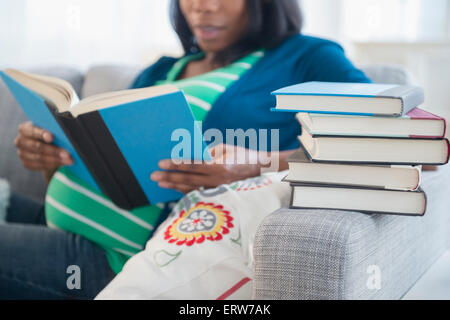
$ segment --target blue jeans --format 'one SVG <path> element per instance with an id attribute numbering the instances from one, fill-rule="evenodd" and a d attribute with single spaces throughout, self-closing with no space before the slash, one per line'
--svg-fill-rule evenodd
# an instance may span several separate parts
<path id="1" fill-rule="evenodd" d="M 43 206 L 22 196 L 13 193 L 7 211 L 6 224 L 0 224 L 0 299 L 92 299 L 112 280 L 115 275 L 109 266 L 104 250 L 94 243 L 78 235 L 59 230 L 48 228 L 45 223 L 45 214 Z"/>

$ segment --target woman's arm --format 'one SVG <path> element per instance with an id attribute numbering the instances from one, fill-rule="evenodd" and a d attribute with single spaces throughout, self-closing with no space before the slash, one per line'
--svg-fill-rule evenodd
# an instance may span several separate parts
<path id="1" fill-rule="evenodd" d="M 166 170 L 172 170 L 177 172 L 158 171 L 151 174 L 151 179 L 157 182 L 160 187 L 174 189 L 184 193 L 201 188 L 213 188 L 220 185 L 261 175 L 264 172 L 273 172 L 282 171 L 288 169 L 287 159 L 295 150 L 268 153 L 222 144 L 215 147 L 210 151 L 213 158 L 212 162 L 198 164 L 190 163 L 184 163 L 178 164 L 170 160 L 164 160 L 159 163 L 161 169 Z"/>
<path id="2" fill-rule="evenodd" d="M 305 77 L 304 81 L 344 82 L 368 83 L 372 81 L 359 69 L 351 62 L 347 57 L 343 48 L 336 43 L 328 42 L 327 43 L 313 49 L 311 49 L 304 62 L 305 63 L 299 63 L 297 67 L 302 69 L 305 73 Z M 302 72 L 299 68 L 299 74 Z"/>

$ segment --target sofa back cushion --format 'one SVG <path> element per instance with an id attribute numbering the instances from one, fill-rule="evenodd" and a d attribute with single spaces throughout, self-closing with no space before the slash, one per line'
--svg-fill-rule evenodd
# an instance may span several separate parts
<path id="1" fill-rule="evenodd" d="M 127 65 L 98 65 L 100 66 L 95 66 L 89 69 L 85 75 L 83 88 L 82 89 L 82 97 L 88 97 L 96 94 L 113 91 L 128 89 L 131 85 L 141 70 L 139 67 Z"/>

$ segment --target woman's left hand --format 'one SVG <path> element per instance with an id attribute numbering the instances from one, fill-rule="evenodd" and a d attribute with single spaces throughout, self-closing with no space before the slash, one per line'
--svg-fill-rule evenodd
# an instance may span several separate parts
<path id="1" fill-rule="evenodd" d="M 159 162 L 160 169 L 177 171 L 178 172 L 156 171 L 151 175 L 151 179 L 157 182 L 160 187 L 178 190 L 184 194 L 202 187 L 207 188 L 213 188 L 222 184 L 226 184 L 251 177 L 257 176 L 261 174 L 261 167 L 258 163 L 258 151 L 256 151 L 234 146 L 221 144 L 216 146 L 210 150 L 213 160 L 210 162 L 203 162 L 199 164 L 191 163 L 186 163 L 177 164 L 170 160 L 163 160 Z"/>

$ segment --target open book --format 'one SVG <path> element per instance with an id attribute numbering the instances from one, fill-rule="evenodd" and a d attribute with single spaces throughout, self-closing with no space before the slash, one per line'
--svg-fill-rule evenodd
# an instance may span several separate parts
<path id="1" fill-rule="evenodd" d="M 64 80 L 21 72 L 16 70 L 8 69 L 0 73 L 0 75 L 28 117 L 35 125 L 51 132 L 54 137 L 54 144 L 69 151 L 74 160 L 74 164 L 68 168 L 80 178 L 109 197 L 116 205 L 125 209 L 131 209 L 147 205 L 180 199 L 182 194 L 174 190 L 159 188 L 156 182 L 150 179 L 151 173 L 159 169 L 158 164 L 160 160 L 173 158 L 193 160 L 209 160 L 206 143 L 202 139 L 199 147 L 193 141 L 193 137 L 202 137 L 201 129 L 196 124 L 189 105 L 181 91 L 174 86 L 168 85 L 106 93 L 86 98 L 80 101 L 72 86 Z M 174 139 L 173 134 L 178 128 L 190 134 L 189 150 L 182 150 L 181 154 L 173 155 L 174 147 L 180 143 L 178 135 Z"/>

